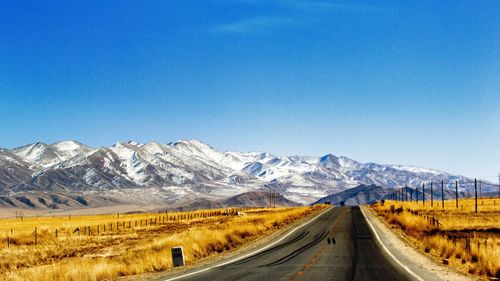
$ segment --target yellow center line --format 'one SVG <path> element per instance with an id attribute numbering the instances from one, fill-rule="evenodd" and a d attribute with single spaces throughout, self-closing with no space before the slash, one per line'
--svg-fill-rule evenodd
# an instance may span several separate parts
<path id="1" fill-rule="evenodd" d="M 312 264 L 316 263 L 323 252 L 326 248 L 326 245 L 324 245 L 318 249 L 313 257 L 310 262 L 304 265 L 303 266 L 303 271 L 299 271 L 295 273 L 296 277 L 300 277 L 304 275 L 304 271 L 309 270 L 312 266 Z M 337 230 L 339 224 L 342 222 L 346 215 L 348 209 L 344 209 L 335 223 L 331 229 L 330 233 L 330 237 L 334 238 L 333 237 Z M 291 278 L 287 280 L 289 281 L 293 281 L 293 279 Z"/>

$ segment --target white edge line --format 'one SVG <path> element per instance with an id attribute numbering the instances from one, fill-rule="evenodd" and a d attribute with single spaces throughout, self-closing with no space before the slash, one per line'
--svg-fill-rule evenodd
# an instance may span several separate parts
<path id="1" fill-rule="evenodd" d="M 204 269 L 189 273 L 168 279 L 164 279 L 163 281 L 171 281 L 181 279 L 190 276 L 205 272 L 214 268 L 220 267 L 237 261 L 253 255 L 265 250 L 270 247 L 280 242 L 289 236 L 297 230 L 301 228 L 314 221 L 329 210 L 331 209 L 329 207 L 328 209 L 322 212 L 312 219 L 298 226 L 294 229 L 289 232 L 276 241 L 267 245 L 264 247 L 247 254 L 225 262 L 220 264 L 205 268 Z"/>
<path id="2" fill-rule="evenodd" d="M 420 281 L 426 281 L 423 279 L 405 265 L 398 260 L 388 249 L 384 244 L 377 233 L 374 227 L 365 214 L 362 207 L 360 205 L 360 209 L 366 221 L 372 230 L 379 243 L 382 247 L 393 260 L 404 269 L 411 275 Z"/>

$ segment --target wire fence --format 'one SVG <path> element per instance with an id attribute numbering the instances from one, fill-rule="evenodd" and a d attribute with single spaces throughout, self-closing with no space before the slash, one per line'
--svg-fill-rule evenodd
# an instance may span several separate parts
<path id="1" fill-rule="evenodd" d="M 500 197 L 500 184 L 496 185 L 488 182 L 483 182 L 482 180 L 474 179 L 474 181 L 456 180 L 453 182 L 451 181 L 445 184 L 444 180 L 437 182 L 432 181 L 426 182 L 421 182 L 421 184 L 413 188 L 408 186 L 401 187 L 394 189 L 394 192 L 386 196 L 387 199 L 399 201 L 421 202 L 424 207 L 428 203 L 432 207 L 434 207 L 434 199 L 441 201 L 441 205 L 444 210 L 444 203 L 445 199 L 453 199 L 452 195 L 454 192 L 454 198 L 456 202 L 456 208 L 459 208 L 458 198 L 475 198 L 475 212 L 478 213 L 478 198 L 482 198 L 483 196 L 482 188 L 487 187 L 491 187 L 498 188 L 498 192 L 497 196 Z M 472 194 L 470 194 L 472 188 L 474 189 Z M 466 194 L 463 190 L 465 186 Z"/>

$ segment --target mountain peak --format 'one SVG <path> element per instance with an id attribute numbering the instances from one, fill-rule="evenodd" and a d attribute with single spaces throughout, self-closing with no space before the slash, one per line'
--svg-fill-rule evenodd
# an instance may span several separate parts
<path id="1" fill-rule="evenodd" d="M 119 148 L 129 148 L 129 149 L 133 147 L 140 147 L 144 145 L 144 144 L 137 142 L 136 142 L 132 140 L 128 140 L 130 141 L 122 142 L 124 141 L 118 142 L 112 145 L 112 147 Z"/>
<path id="2" fill-rule="evenodd" d="M 11 150 L 14 151 L 18 151 L 25 150 L 29 149 L 38 148 L 48 147 L 48 144 L 41 142 L 35 142 L 37 143 L 32 143 L 18 147 L 17 147 Z"/>
<path id="3" fill-rule="evenodd" d="M 91 148 L 90 147 L 81 143 L 77 141 L 71 140 L 67 141 L 62 141 L 54 143 L 49 146 L 54 147 L 59 150 L 76 150 L 81 149 L 88 150 Z"/>
<path id="4" fill-rule="evenodd" d="M 331 154 L 328 154 L 321 157 L 320 157 L 319 161 L 320 165 L 325 166 L 339 166 L 339 159 L 335 156 Z"/>
<path id="5" fill-rule="evenodd" d="M 142 144 L 143 143 L 139 143 L 132 140 L 129 140 L 127 143 L 134 146 L 141 146 Z"/>
<path id="6" fill-rule="evenodd" d="M 180 140 L 176 142 L 173 144 L 174 146 L 179 145 L 184 145 L 196 147 L 201 147 L 206 148 L 204 147 L 208 147 L 212 148 L 209 145 L 197 139 L 192 139 L 190 140 Z"/>

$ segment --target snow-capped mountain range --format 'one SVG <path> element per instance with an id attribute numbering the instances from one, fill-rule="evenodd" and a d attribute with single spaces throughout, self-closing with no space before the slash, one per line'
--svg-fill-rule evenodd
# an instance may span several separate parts
<path id="1" fill-rule="evenodd" d="M 255 190 L 273 188 L 288 199 L 300 203 L 311 203 L 322 197 L 363 184 L 367 185 L 374 184 L 388 188 L 395 188 L 407 185 L 414 187 L 424 182 L 443 180 L 450 184 L 456 180 L 463 181 L 471 181 L 466 178 L 431 169 L 408 166 L 361 163 L 345 157 L 339 157 L 329 154 L 321 157 L 301 156 L 282 157 L 260 152 L 221 152 L 197 140 L 184 140 L 173 143 L 163 144 L 156 142 L 143 143 L 127 142 L 120 142 L 108 147 L 92 148 L 75 141 L 68 141 L 51 144 L 36 143 L 9 150 L 0 148 L 0 194 L 11 195 L 22 192 L 26 192 L 103 194 L 124 200 L 149 201 L 172 203 L 198 198 L 217 199 Z"/>

